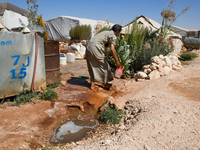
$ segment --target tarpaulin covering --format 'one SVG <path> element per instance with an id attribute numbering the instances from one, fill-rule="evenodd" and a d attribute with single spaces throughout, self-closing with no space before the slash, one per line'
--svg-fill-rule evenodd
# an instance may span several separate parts
<path id="1" fill-rule="evenodd" d="M 65 41 L 70 39 L 69 33 L 70 29 L 76 27 L 78 24 L 79 26 L 79 21 L 74 19 L 63 17 L 58 17 L 47 21 L 45 21 L 45 25 L 48 37 L 50 40 L 59 41 Z"/>
<path id="2" fill-rule="evenodd" d="M 51 40 L 61 41 L 65 41 L 71 39 L 69 35 L 69 32 L 70 30 L 78 25 L 90 25 L 92 29 L 92 33 L 91 37 L 93 37 L 95 34 L 95 29 L 97 24 L 102 24 L 104 26 L 113 26 L 114 24 L 107 21 L 102 21 L 89 19 L 73 17 L 69 16 L 62 16 L 60 17 L 59 17 L 45 21 L 45 26 L 47 31 L 48 37 Z"/>
<path id="3" fill-rule="evenodd" d="M 187 37 L 183 39 L 184 46 L 187 48 L 195 49 L 199 49 L 200 47 L 200 38 L 197 38 Z"/>
<path id="4" fill-rule="evenodd" d="M 43 37 L 42 35 L 41 37 L 39 33 L 38 39 L 36 37 L 35 33 L 24 34 L 20 33 L 8 32 L 0 32 L 0 71 L 1 69 L 0 76 L 1 74 L 0 83 L 0 98 L 11 96 L 21 93 L 24 90 L 22 89 L 26 90 L 31 91 L 35 65 L 36 55 L 37 41 L 38 41 L 38 52 L 36 70 L 34 86 L 35 89 L 40 88 L 46 88 L 46 75 L 45 70 L 44 43 Z"/>
<path id="5" fill-rule="evenodd" d="M 26 14 L 29 12 L 25 10 L 9 3 L 5 2 L 0 2 L 0 23 L 1 23 L 7 28 L 10 30 L 13 28 L 23 27 L 22 22 L 26 27 L 28 24 L 28 20 L 26 16 Z"/>

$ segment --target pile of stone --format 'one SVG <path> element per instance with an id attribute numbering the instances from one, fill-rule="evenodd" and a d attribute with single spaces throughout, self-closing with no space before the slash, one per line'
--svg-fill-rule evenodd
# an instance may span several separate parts
<path id="1" fill-rule="evenodd" d="M 160 55 L 159 56 L 155 56 L 151 58 L 151 64 L 143 66 L 143 70 L 142 71 L 138 71 L 135 76 L 136 81 L 140 81 L 149 80 L 157 79 L 162 76 L 166 76 L 167 75 L 173 70 L 179 71 L 182 67 L 181 62 L 179 61 L 177 56 L 173 55 L 166 56 Z"/>
<path id="2" fill-rule="evenodd" d="M 124 108 L 125 112 L 125 114 L 120 123 L 119 126 L 120 129 L 124 129 L 126 130 L 130 128 L 132 126 L 137 122 L 136 117 L 141 110 L 140 103 L 138 100 L 132 99 L 133 100 L 128 100 L 125 104 Z"/>

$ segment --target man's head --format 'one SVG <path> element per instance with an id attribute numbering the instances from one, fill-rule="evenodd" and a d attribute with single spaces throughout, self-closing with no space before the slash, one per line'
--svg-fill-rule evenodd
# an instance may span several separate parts
<path id="1" fill-rule="evenodd" d="M 113 30 L 115 34 L 116 35 L 117 35 L 121 32 L 122 28 L 122 26 L 117 24 L 115 24 L 112 28 L 111 30 Z"/>

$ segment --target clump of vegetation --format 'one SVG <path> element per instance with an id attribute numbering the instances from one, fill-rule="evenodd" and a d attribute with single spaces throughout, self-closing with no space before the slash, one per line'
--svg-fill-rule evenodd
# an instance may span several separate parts
<path id="1" fill-rule="evenodd" d="M 48 88 L 54 88 L 58 87 L 61 83 L 61 77 L 62 73 L 60 72 L 59 76 L 59 80 L 58 81 L 51 84 L 47 85 Z"/>
<path id="2" fill-rule="evenodd" d="M 115 49 L 119 60 L 124 69 L 123 74 L 123 76 L 127 77 L 128 76 L 133 76 L 134 72 L 135 72 L 141 69 L 144 65 L 152 63 L 151 62 L 151 58 L 154 56 L 162 54 L 163 55 L 167 55 L 171 50 L 168 45 L 168 41 L 163 41 L 161 42 L 158 40 L 156 31 L 151 31 L 151 30 L 140 25 L 135 21 L 132 27 L 130 27 L 128 32 L 125 36 L 118 37 Z M 115 69 L 116 68 L 115 61 L 110 51 L 106 51 L 105 54 L 111 67 Z"/>
<path id="3" fill-rule="evenodd" d="M 115 124 L 119 124 L 124 114 L 125 113 L 121 110 L 117 110 L 115 107 L 115 105 L 110 105 L 107 107 L 106 108 L 100 118 L 100 120 L 106 123 Z"/>
<path id="4" fill-rule="evenodd" d="M 53 89 L 49 88 L 47 88 L 45 92 L 39 95 L 39 98 L 46 100 L 52 100 L 56 98 L 57 98 L 57 94 Z"/>
<path id="5" fill-rule="evenodd" d="M 177 19 L 180 15 L 186 13 L 190 8 L 190 6 L 187 7 L 181 11 L 182 12 L 177 15 L 176 14 L 173 10 L 174 8 L 174 1 L 176 0 L 171 0 L 167 8 L 164 8 L 162 12 L 161 11 L 161 16 L 163 17 L 162 21 L 162 25 L 160 29 L 159 28 L 159 33 L 162 38 L 166 38 L 167 35 L 170 34 L 171 29 L 170 28 L 170 27 Z"/>
<path id="6" fill-rule="evenodd" d="M 38 11 L 39 5 L 35 4 L 37 3 L 37 0 L 26 0 L 28 13 L 27 16 L 29 23 L 28 27 L 29 25 L 30 27 L 39 25 L 39 22 L 41 18 L 41 15 L 39 18 L 37 13 Z"/>
<path id="7" fill-rule="evenodd" d="M 137 18 L 136 20 L 132 22 L 132 26 L 129 26 L 129 29 L 125 35 L 118 38 L 115 48 L 117 53 L 118 58 L 120 62 L 124 69 L 123 73 L 123 77 L 131 77 L 135 74 L 134 73 L 142 69 L 143 66 L 151 63 L 151 58 L 154 56 L 162 54 L 164 56 L 171 52 L 173 47 L 174 46 L 170 45 L 170 40 L 168 35 L 172 33 L 171 32 L 170 25 L 175 22 L 178 17 L 182 14 L 188 12 L 186 11 L 190 9 L 190 7 L 184 8 L 180 14 L 176 16 L 176 14 L 172 11 L 173 7 L 173 2 L 176 0 L 171 0 L 170 4 L 168 5 L 167 9 L 164 9 L 161 13 L 162 18 L 163 16 L 162 25 L 158 30 L 152 31 L 152 29 L 146 28 L 142 25 L 137 23 Z M 110 52 L 111 51 L 106 51 L 105 54 L 110 65 L 113 71 L 114 69 L 115 71 L 116 67 L 115 62 L 113 57 Z"/>
<path id="8" fill-rule="evenodd" d="M 97 33 L 97 34 L 104 31 L 110 31 L 112 27 L 110 26 L 105 26 L 101 28 L 100 28 Z"/>
<path id="9" fill-rule="evenodd" d="M 188 61 L 192 60 L 197 57 L 198 57 L 198 54 L 191 52 L 184 52 L 180 55 L 179 59 L 183 61 Z"/>
<path id="10" fill-rule="evenodd" d="M 9 104 L 12 106 L 20 106 L 21 103 L 25 104 L 26 103 L 31 102 L 35 97 L 36 99 L 38 95 L 39 94 L 35 92 L 31 92 L 29 93 L 24 92 L 21 94 L 16 96 L 13 100 L 14 101 Z"/>
<path id="11" fill-rule="evenodd" d="M 89 40 L 91 38 L 92 30 L 92 29 L 90 25 L 77 25 L 76 27 L 72 28 L 71 29 L 69 33 L 70 36 L 73 41 L 73 39 L 80 40 Z"/>

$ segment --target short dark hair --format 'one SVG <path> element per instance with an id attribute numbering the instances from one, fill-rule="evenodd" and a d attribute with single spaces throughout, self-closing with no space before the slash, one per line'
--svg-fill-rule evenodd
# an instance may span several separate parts
<path id="1" fill-rule="evenodd" d="M 115 31 L 114 32 L 118 31 L 121 32 L 122 28 L 122 26 L 118 24 L 117 24 L 113 25 L 113 26 L 111 30 Z"/>

